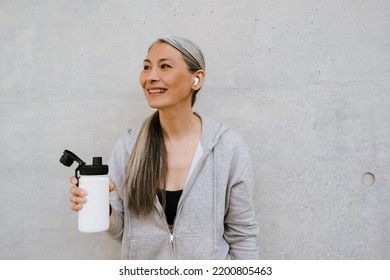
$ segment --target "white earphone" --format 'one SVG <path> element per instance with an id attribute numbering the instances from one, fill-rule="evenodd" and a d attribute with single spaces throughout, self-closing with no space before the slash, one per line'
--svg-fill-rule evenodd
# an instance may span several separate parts
<path id="1" fill-rule="evenodd" d="M 198 85 L 199 81 L 199 79 L 200 78 L 196 77 L 194 79 L 194 85 L 193 83 L 194 86 Z"/>

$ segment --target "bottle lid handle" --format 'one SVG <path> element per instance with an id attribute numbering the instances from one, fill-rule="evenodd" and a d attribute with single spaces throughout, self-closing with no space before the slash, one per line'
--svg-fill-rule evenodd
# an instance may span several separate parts
<path id="1" fill-rule="evenodd" d="M 80 167 L 81 166 L 85 165 L 85 162 L 72 152 L 68 150 L 64 150 L 63 154 L 60 159 L 59 161 L 64 165 L 68 167 L 70 167 L 73 163 L 75 161 L 79 164 L 77 168 L 75 170 L 75 176 L 76 178 L 80 177 L 78 175 Z M 77 187 L 78 185 L 78 181 L 76 185 Z"/>

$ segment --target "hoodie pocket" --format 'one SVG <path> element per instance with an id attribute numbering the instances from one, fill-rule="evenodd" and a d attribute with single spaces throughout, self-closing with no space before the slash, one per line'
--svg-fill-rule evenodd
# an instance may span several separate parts
<path id="1" fill-rule="evenodd" d="M 169 236 L 155 236 L 157 237 L 135 238 L 129 237 L 129 259 L 146 260 L 157 260 L 172 259 L 173 253 L 171 248 L 171 244 Z"/>
<path id="2" fill-rule="evenodd" d="M 175 239 L 174 246 L 175 244 L 176 258 L 186 260 L 195 259 L 216 259 L 216 249 L 213 243 L 211 236 L 195 235 L 175 235 Z"/>

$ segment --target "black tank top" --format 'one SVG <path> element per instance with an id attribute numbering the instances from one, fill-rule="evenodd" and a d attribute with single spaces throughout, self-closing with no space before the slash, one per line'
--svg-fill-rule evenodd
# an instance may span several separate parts
<path id="1" fill-rule="evenodd" d="M 166 193 L 166 202 L 165 213 L 168 224 L 168 225 L 172 226 L 176 215 L 178 203 L 180 198 L 183 191 L 184 190 L 179 190 L 177 191 L 165 191 Z M 162 193 L 160 192 L 158 196 L 159 198 L 160 203 L 162 204 Z"/>

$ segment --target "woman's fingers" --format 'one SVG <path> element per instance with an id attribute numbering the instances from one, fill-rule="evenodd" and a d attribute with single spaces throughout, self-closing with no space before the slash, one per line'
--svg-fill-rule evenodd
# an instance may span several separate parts
<path id="1" fill-rule="evenodd" d="M 72 204 L 71 209 L 74 211 L 78 211 L 82 209 L 82 204 Z"/>
<path id="2" fill-rule="evenodd" d="M 70 197 L 70 201 L 74 204 L 72 204 L 71 209 L 75 211 L 78 211 L 82 209 L 82 204 L 83 204 L 87 201 L 85 197 L 87 194 L 87 193 L 84 189 L 74 186 L 73 185 L 70 189 L 70 193 L 73 195 Z"/>
<path id="3" fill-rule="evenodd" d="M 81 188 L 74 186 L 72 186 L 70 190 L 70 193 L 74 196 L 76 196 L 83 197 L 87 195 L 87 191 Z"/>
<path id="4" fill-rule="evenodd" d="M 78 180 L 75 176 L 71 176 L 73 177 L 70 177 L 70 181 L 72 185 L 77 185 L 78 181 Z"/>
<path id="5" fill-rule="evenodd" d="M 109 188 L 110 193 L 112 191 L 116 188 L 116 186 L 114 182 L 110 181 Z"/>

